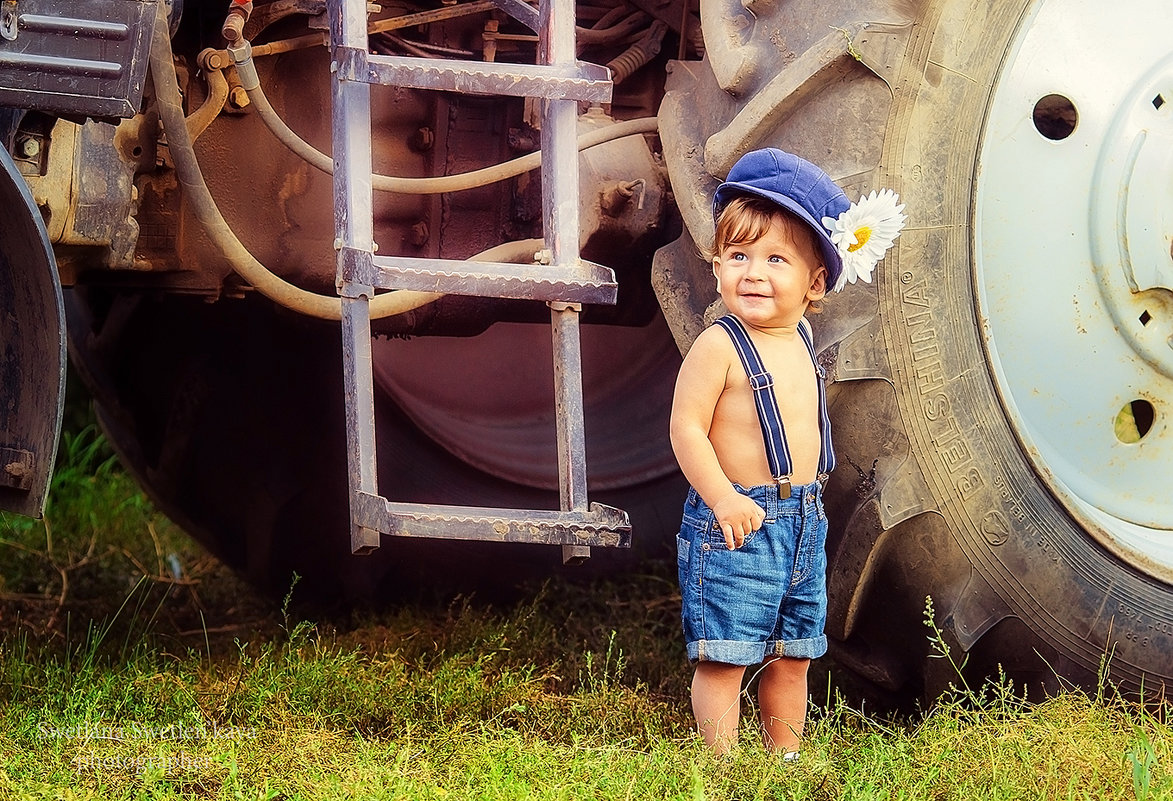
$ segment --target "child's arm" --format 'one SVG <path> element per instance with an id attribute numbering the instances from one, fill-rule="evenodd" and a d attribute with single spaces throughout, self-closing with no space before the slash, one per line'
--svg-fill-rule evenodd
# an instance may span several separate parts
<path id="1" fill-rule="evenodd" d="M 685 477 L 713 511 L 729 549 L 742 546 L 746 535 L 760 528 L 765 516 L 764 510 L 749 498 L 737 492 L 721 467 L 709 437 L 716 405 L 724 389 L 734 352 L 723 331 L 717 328 L 708 328 L 700 335 L 684 359 L 676 384 L 670 421 L 670 438 L 675 455 Z"/>

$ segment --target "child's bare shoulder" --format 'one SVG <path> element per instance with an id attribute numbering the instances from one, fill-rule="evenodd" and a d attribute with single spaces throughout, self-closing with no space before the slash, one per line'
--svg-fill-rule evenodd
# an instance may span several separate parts
<path id="1" fill-rule="evenodd" d="M 722 392 L 731 375 L 731 367 L 737 359 L 736 352 L 724 331 L 715 325 L 706 328 L 695 340 L 684 357 L 677 383 L 677 396 L 684 395 L 680 400 L 687 403 L 690 399 L 710 398 L 715 402 L 715 397 Z"/>
<path id="2" fill-rule="evenodd" d="M 730 358 L 735 356 L 736 352 L 727 334 L 720 326 L 713 324 L 705 328 L 696 339 L 688 352 L 688 357 L 695 358 L 714 359 L 727 362 Z"/>

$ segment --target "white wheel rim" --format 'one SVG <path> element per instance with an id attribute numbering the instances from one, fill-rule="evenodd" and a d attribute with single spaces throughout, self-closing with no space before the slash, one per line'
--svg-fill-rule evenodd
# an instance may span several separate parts
<path id="1" fill-rule="evenodd" d="M 1173 581 L 1173 257 L 1173 56 L 1168 33 L 1168 0 L 1040 0 L 1026 14 L 999 75 L 983 132 L 975 190 L 975 277 L 983 335 L 998 389 L 1027 456 L 1052 491 L 1101 543 L 1139 568 L 1166 581 Z M 1036 103 L 1048 96 L 1069 100 L 1078 116 L 1069 135 L 1062 119 L 1053 127 L 1035 121 Z M 1139 425 L 1128 427 L 1119 412 L 1136 409 Z"/>

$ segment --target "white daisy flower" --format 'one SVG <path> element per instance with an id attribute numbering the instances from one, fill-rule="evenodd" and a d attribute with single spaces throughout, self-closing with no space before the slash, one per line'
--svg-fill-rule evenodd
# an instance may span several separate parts
<path id="1" fill-rule="evenodd" d="M 830 232 L 831 241 L 837 248 L 843 263 L 843 269 L 833 290 L 838 291 L 849 282 L 854 284 L 857 279 L 870 283 L 873 270 L 897 238 L 907 219 L 903 213 L 904 205 L 899 203 L 899 196 L 891 190 L 885 189 L 864 196 L 836 218 L 823 217 L 822 223 Z"/>

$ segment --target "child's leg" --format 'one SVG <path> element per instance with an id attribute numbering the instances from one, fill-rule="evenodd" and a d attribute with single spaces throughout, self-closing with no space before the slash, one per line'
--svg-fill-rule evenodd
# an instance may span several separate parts
<path id="1" fill-rule="evenodd" d="M 798 751 L 803 731 L 807 705 L 807 676 L 810 660 L 780 657 L 769 660 L 765 665 L 759 683 L 758 697 L 765 744 L 768 750 L 787 752 Z"/>
<path id="2" fill-rule="evenodd" d="M 703 661 L 697 664 L 692 684 L 692 704 L 698 732 L 713 751 L 719 754 L 725 754 L 736 744 L 739 724 L 741 684 L 745 666 Z"/>

